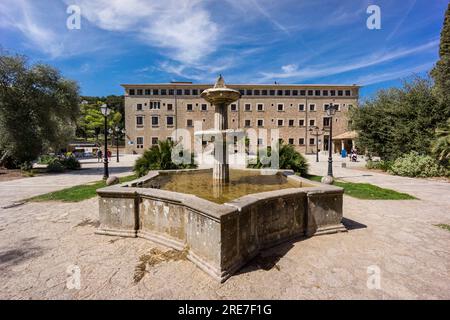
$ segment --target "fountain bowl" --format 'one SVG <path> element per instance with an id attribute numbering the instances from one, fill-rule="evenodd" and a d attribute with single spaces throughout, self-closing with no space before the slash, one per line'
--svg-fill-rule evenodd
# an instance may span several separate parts
<path id="1" fill-rule="evenodd" d="M 146 176 L 133 181 L 107 187 L 97 190 L 99 197 L 99 215 L 100 225 L 96 233 L 104 235 L 144 238 L 178 250 L 186 250 L 188 259 L 217 280 L 223 282 L 263 250 L 289 240 L 316 235 L 347 231 L 341 222 L 342 214 L 343 189 L 338 187 L 308 180 L 298 176 L 289 170 L 274 170 L 273 173 L 280 175 L 295 186 L 287 188 L 248 194 L 220 203 L 213 202 L 194 194 L 172 191 L 150 186 L 158 181 L 158 177 L 169 174 L 176 175 L 185 174 L 200 175 L 209 174 L 211 169 L 192 169 L 186 170 L 152 171 Z M 244 171 L 260 174 L 260 170 L 248 169 Z"/>

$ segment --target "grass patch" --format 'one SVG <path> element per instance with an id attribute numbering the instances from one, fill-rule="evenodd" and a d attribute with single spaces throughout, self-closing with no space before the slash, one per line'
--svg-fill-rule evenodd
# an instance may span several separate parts
<path id="1" fill-rule="evenodd" d="M 436 224 L 438 225 L 434 225 L 436 226 L 445 230 L 446 230 L 450 232 L 450 225 L 446 224 Z"/>
<path id="2" fill-rule="evenodd" d="M 338 181 L 334 181 L 333 185 L 343 188 L 345 194 L 359 199 L 372 200 L 412 200 L 417 198 L 405 193 L 401 193 L 394 190 L 382 188 L 371 184 L 365 183 L 358 183 Z M 311 175 L 307 177 L 309 180 L 320 182 L 323 177 Z"/>
<path id="3" fill-rule="evenodd" d="M 106 186 L 106 182 L 102 180 L 103 181 L 97 181 L 82 185 L 72 187 L 49 193 L 41 195 L 28 199 L 28 201 L 40 202 L 45 201 L 51 201 L 74 202 L 78 202 L 92 198 L 96 196 L 96 190 Z M 129 176 L 119 178 L 120 183 L 128 182 L 137 178 L 134 174 Z"/>
<path id="4" fill-rule="evenodd" d="M 143 278 L 148 271 L 148 269 L 154 266 L 163 262 L 172 261 L 186 260 L 187 256 L 187 250 L 180 251 L 176 250 L 162 251 L 156 248 L 150 250 L 149 254 L 145 254 L 140 256 L 138 265 L 136 265 L 133 279 L 135 284 L 139 283 Z"/>

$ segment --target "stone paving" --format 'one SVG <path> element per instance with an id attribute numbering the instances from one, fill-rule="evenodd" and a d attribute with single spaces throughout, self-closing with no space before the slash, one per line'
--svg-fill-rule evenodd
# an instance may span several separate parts
<path id="1" fill-rule="evenodd" d="M 450 223 L 450 183 L 396 177 L 351 169 L 343 169 L 335 162 L 335 175 L 354 181 L 364 181 L 411 193 L 421 200 L 383 201 L 360 200 L 345 196 L 344 213 L 349 232 L 315 237 L 282 245 L 269 250 L 222 285 L 217 283 L 187 260 L 166 261 L 148 268 L 141 282 L 134 283 L 133 277 L 140 257 L 155 248 L 163 251 L 168 249 L 143 239 L 129 239 L 95 235 L 98 205 L 95 198 L 77 204 L 53 202 L 45 203 L 31 203 L 0 211 L 0 299 L 7 299 L 185 299 L 201 298 L 210 299 L 358 299 L 450 299 L 450 232 L 434 226 L 439 223 Z M 68 269 L 78 266 L 81 273 L 81 286 L 79 290 L 67 288 Z M 380 287 L 369 289 L 367 283 L 371 270 L 380 270 Z M 326 162 L 311 163 L 311 172 L 317 174 L 326 173 Z M 8 189 L 0 184 L 1 190 Z"/>

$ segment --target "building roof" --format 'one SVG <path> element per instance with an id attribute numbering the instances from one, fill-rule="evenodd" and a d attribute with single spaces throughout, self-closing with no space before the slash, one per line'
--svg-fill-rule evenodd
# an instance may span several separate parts
<path id="1" fill-rule="evenodd" d="M 354 139 L 358 137 L 358 133 L 355 131 L 349 131 L 345 132 L 332 138 L 332 140 L 339 140 L 350 139 Z"/>
<path id="2" fill-rule="evenodd" d="M 310 88 L 319 87 L 354 87 L 359 88 L 362 86 L 355 84 L 282 84 L 278 83 L 274 84 L 259 84 L 243 83 L 241 84 L 227 84 L 228 87 L 295 87 L 299 88 L 304 87 L 312 87 Z M 193 86 L 198 87 L 212 87 L 215 85 L 211 83 L 202 83 L 180 82 L 173 82 L 169 83 L 163 83 L 125 84 L 120 85 L 125 88 L 128 87 L 162 86 L 167 87 L 189 87 Z"/>

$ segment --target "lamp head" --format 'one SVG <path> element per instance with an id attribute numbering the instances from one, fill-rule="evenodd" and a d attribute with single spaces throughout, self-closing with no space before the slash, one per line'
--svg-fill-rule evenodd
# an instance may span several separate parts
<path id="1" fill-rule="evenodd" d="M 336 112 L 337 108 L 337 106 L 333 103 L 331 103 L 327 106 L 326 111 L 327 115 L 330 116 L 334 116 Z"/>
<path id="2" fill-rule="evenodd" d="M 111 111 L 107 105 L 108 104 L 104 104 L 99 108 L 101 109 L 101 113 L 105 116 L 108 116 L 109 115 Z"/>

